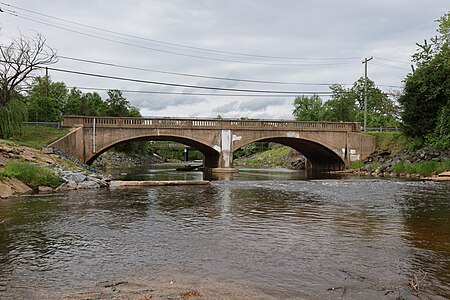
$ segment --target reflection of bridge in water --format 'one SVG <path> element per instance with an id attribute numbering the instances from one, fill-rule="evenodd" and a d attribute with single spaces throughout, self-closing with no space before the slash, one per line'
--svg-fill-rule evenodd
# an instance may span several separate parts
<path id="1" fill-rule="evenodd" d="M 70 154 L 83 162 L 90 164 L 100 155 L 111 147 L 121 143 L 145 140 L 178 142 L 193 147 L 204 154 L 204 166 L 219 172 L 233 171 L 233 152 L 246 145 L 253 142 L 275 142 L 292 147 L 304 155 L 312 165 L 313 170 L 341 170 L 353 161 L 365 158 L 375 149 L 375 137 L 359 133 L 360 127 L 358 123 L 340 122 L 279 121 L 271 120 L 204 119 L 166 118 L 136 118 L 114 117 L 64 116 L 64 127 L 72 128 L 69 134 L 50 145 Z"/>

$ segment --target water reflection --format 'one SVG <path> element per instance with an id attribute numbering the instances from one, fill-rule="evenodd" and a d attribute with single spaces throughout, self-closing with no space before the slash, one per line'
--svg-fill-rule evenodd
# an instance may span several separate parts
<path id="1" fill-rule="evenodd" d="M 329 288 L 346 287 L 345 299 L 376 299 L 415 298 L 407 283 L 415 271 L 418 275 L 427 273 L 420 295 L 425 298 L 444 299 L 450 296 L 449 284 L 450 230 L 449 186 L 415 181 L 368 179 L 336 179 L 292 180 L 291 173 L 282 171 L 287 176 L 283 179 L 279 173 L 273 174 L 273 180 L 264 180 L 270 172 L 263 175 L 250 170 L 248 176 L 241 171 L 242 178 L 259 178 L 251 180 L 214 181 L 208 186 L 151 187 L 147 188 L 88 191 L 76 191 L 42 197 L 29 197 L 0 202 L 0 298 L 35 298 L 34 293 L 61 295 L 65 290 L 80 289 L 92 283 L 132 276 L 156 276 L 162 273 L 176 274 L 183 279 L 210 278 L 222 282 L 251 282 L 252 287 L 275 298 L 335 299 L 344 297 L 342 291 Z"/>
<path id="2" fill-rule="evenodd" d="M 429 183 L 416 183 L 407 185 L 405 189 L 405 194 L 397 198 L 403 216 L 405 227 L 404 237 L 413 244 L 416 249 L 414 263 L 416 269 L 429 274 L 434 274 L 430 280 L 433 285 L 439 288 L 440 295 L 450 295 L 450 189 L 450 185 L 446 184 L 437 185 Z"/>

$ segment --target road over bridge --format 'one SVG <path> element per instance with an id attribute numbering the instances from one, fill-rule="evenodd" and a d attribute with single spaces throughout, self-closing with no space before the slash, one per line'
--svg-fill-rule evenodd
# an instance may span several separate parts
<path id="1" fill-rule="evenodd" d="M 115 145 L 132 141 L 150 140 L 155 141 L 172 141 L 179 142 L 192 147 L 203 153 L 204 157 L 204 166 L 218 172 L 233 171 L 233 152 L 246 145 L 253 142 L 275 142 L 292 147 L 304 155 L 309 161 L 313 170 L 325 171 L 342 170 L 353 161 L 364 159 L 375 150 L 375 137 L 359 133 L 360 127 L 359 123 L 341 122 L 322 122 L 275 120 L 204 119 L 168 118 L 93 117 L 89 116 L 64 116 L 64 127 L 72 128 L 70 133 L 50 145 L 59 149 L 75 157 L 85 163 L 90 164 L 101 154 Z"/>

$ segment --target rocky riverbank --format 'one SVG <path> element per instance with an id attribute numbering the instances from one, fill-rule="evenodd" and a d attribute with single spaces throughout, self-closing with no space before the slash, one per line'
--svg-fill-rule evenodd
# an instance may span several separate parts
<path id="1" fill-rule="evenodd" d="M 367 159 L 362 162 L 362 166 L 357 170 L 352 170 L 356 173 L 373 176 L 386 177 L 402 177 L 423 178 L 429 176 L 436 176 L 440 173 L 446 171 L 450 168 L 450 149 L 442 150 L 427 147 L 410 153 L 403 150 L 393 154 L 388 150 L 378 150 L 372 153 Z"/>
<path id="2" fill-rule="evenodd" d="M 110 179 L 96 172 L 91 168 L 57 150 L 46 148 L 39 150 L 23 146 L 18 146 L 0 145 L 0 170 L 10 163 L 15 162 L 25 162 L 51 170 L 59 178 L 62 183 L 57 187 L 53 187 L 41 185 L 33 189 L 24 182 L 12 177 L 4 176 L 0 176 L 0 198 L 8 198 L 14 195 L 40 193 L 47 193 L 80 189 L 95 189 L 104 187 L 108 187 Z"/>

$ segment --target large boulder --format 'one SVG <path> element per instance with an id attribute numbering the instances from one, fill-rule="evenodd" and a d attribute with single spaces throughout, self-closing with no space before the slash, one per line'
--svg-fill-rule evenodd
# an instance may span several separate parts
<path id="1" fill-rule="evenodd" d="M 0 199 L 5 199 L 11 197 L 13 195 L 13 191 L 10 185 L 9 185 L 4 182 L 0 181 Z"/>
<path id="2" fill-rule="evenodd" d="M 5 182 L 10 185 L 12 189 L 14 194 L 31 194 L 33 193 L 33 189 L 21 181 L 15 178 L 8 178 Z"/>
<path id="3" fill-rule="evenodd" d="M 62 177 L 67 181 L 73 181 L 77 183 L 77 184 L 82 182 L 86 180 L 87 176 L 80 172 L 68 172 L 64 174 L 62 174 Z"/>
<path id="4" fill-rule="evenodd" d="M 100 188 L 100 186 L 97 182 L 93 181 L 85 181 L 78 183 L 78 189 L 95 189 Z"/>

